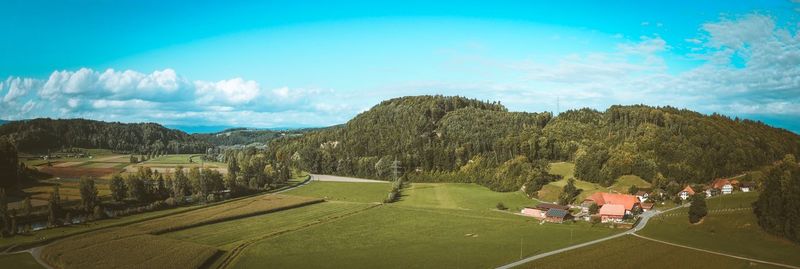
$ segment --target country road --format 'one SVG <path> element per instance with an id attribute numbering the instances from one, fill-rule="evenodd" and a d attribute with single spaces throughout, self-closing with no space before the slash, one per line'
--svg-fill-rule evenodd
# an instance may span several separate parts
<path id="1" fill-rule="evenodd" d="M 350 177 L 345 177 L 329 175 L 322 175 L 312 174 L 312 181 L 316 181 L 337 182 L 343 182 L 366 183 L 390 183 L 387 181 L 382 181 L 378 180 L 366 179 Z"/>

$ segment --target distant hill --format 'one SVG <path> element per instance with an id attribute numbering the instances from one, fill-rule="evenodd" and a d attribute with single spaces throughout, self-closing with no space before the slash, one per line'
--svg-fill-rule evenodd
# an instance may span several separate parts
<path id="1" fill-rule="evenodd" d="M 219 132 L 202 134 L 193 134 L 192 136 L 200 140 L 205 141 L 211 144 L 219 146 L 247 145 L 255 143 L 265 144 L 274 139 L 284 137 L 289 137 L 303 135 L 301 134 L 317 129 L 315 128 L 279 130 L 266 130 L 242 128 L 231 128 Z"/>
<path id="2" fill-rule="evenodd" d="M 800 136 L 788 131 L 771 127 L 757 121 L 734 119 L 717 114 L 709 115 L 671 107 L 627 106 L 613 106 L 603 112 L 590 109 L 571 110 L 554 117 L 549 113 L 508 112 L 500 103 L 486 102 L 460 97 L 430 96 L 413 96 L 387 100 L 360 114 L 343 126 L 311 132 L 301 137 L 275 140 L 271 146 L 276 156 L 293 155 L 306 169 L 316 173 L 327 173 L 387 179 L 387 164 L 396 159 L 400 161 L 407 176 L 427 181 L 476 182 L 497 190 L 515 190 L 539 174 L 541 163 L 556 161 L 572 161 L 576 163 L 576 178 L 609 186 L 618 176 L 634 174 L 658 185 L 668 181 L 704 183 L 716 177 L 730 176 L 780 159 L 787 153 L 797 154 L 800 150 Z"/>
<path id="3" fill-rule="evenodd" d="M 0 126 L 0 137 L 4 137 L 16 143 L 19 151 L 26 152 L 37 152 L 49 150 L 55 150 L 68 147 L 101 148 L 127 152 L 144 153 L 195 153 L 204 152 L 208 148 L 213 146 L 209 143 L 198 139 L 181 131 L 166 128 L 156 123 L 134 123 L 130 124 L 115 122 L 107 122 L 79 119 L 56 119 L 43 118 L 37 119 L 10 122 Z"/>

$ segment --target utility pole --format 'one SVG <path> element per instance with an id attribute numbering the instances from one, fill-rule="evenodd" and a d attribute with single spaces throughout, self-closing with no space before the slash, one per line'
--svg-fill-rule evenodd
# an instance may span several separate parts
<path id="1" fill-rule="evenodd" d="M 523 241 L 524 237 L 520 237 L 520 252 L 519 259 L 521 260 L 523 257 Z"/>

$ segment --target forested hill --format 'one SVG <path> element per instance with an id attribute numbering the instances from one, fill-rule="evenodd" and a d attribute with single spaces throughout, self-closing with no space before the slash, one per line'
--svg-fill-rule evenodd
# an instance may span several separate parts
<path id="1" fill-rule="evenodd" d="M 20 152 L 37 152 L 72 147 L 112 149 L 118 151 L 141 153 L 195 153 L 204 152 L 212 145 L 207 142 L 199 140 L 181 131 L 169 129 L 155 123 L 137 123 L 129 124 L 114 122 L 107 122 L 79 119 L 43 119 L 38 119 L 8 122 L 0 127 L 0 136 L 8 139 L 15 143 Z"/>
<path id="2" fill-rule="evenodd" d="M 576 175 L 581 179 L 608 185 L 621 175 L 634 174 L 661 185 L 673 180 L 677 183 L 706 182 L 716 177 L 729 176 L 781 159 L 787 153 L 797 154 L 800 149 L 800 137 L 793 133 L 754 121 L 733 119 L 718 115 L 707 116 L 695 112 L 668 107 L 614 106 L 603 112 L 589 109 L 568 111 L 554 118 L 550 113 L 509 112 L 499 103 L 484 102 L 460 97 L 428 96 L 414 96 L 387 100 L 360 114 L 343 126 L 309 133 L 301 137 L 274 140 L 270 149 L 277 158 L 292 158 L 311 172 L 387 178 L 391 161 L 398 159 L 411 180 L 476 182 L 497 190 L 514 190 L 525 184 L 535 189 L 552 179 L 543 172 L 550 161 L 576 161 Z"/>
<path id="3" fill-rule="evenodd" d="M 231 128 L 219 132 L 213 133 L 193 134 L 194 137 L 212 144 L 219 146 L 248 145 L 254 143 L 266 143 L 273 139 L 284 137 L 298 136 L 317 129 L 310 128 L 304 129 L 278 130 L 259 130 L 243 128 Z"/>

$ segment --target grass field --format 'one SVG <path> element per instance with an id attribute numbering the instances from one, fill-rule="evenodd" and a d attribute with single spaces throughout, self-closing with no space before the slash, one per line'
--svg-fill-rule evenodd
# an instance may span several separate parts
<path id="1" fill-rule="evenodd" d="M 534 200 L 528 198 L 521 192 L 494 192 L 485 187 L 474 184 L 446 183 L 412 183 L 410 187 L 403 190 L 400 200 L 397 204 L 399 205 L 415 207 L 439 208 L 469 210 L 488 211 L 495 209 L 498 202 L 502 202 L 511 211 L 518 212 L 523 207 L 528 206 L 532 206 L 538 203 Z"/>
<path id="2" fill-rule="evenodd" d="M 651 219 L 647 226 L 640 234 L 653 238 L 674 243 L 746 257 L 800 266 L 800 245 L 792 243 L 787 240 L 770 235 L 762 231 L 758 225 L 755 216 L 750 208 L 751 203 L 757 199 L 758 193 L 752 192 L 725 195 L 707 200 L 709 213 L 700 224 L 689 224 L 687 209 L 680 209 L 663 216 Z"/>
<path id="3" fill-rule="evenodd" d="M 619 177 L 611 187 L 604 187 L 598 184 L 580 180 L 575 180 L 576 187 L 583 190 L 576 200 L 581 201 L 595 192 L 606 192 L 627 193 L 629 188 L 633 185 L 640 187 L 647 188 L 651 186 L 650 183 L 634 175 L 627 175 Z M 557 201 L 559 195 L 569 179 L 574 177 L 574 164 L 566 162 L 561 162 L 557 163 L 551 163 L 550 174 L 562 175 L 562 179 L 545 185 L 539 192 L 538 196 L 540 200 L 552 202 Z"/>
<path id="4" fill-rule="evenodd" d="M 352 216 L 296 232 L 283 234 L 260 241 L 245 250 L 232 268 L 255 268 L 267 265 L 277 268 L 485 268 L 499 265 L 519 258 L 520 251 L 526 256 L 611 234 L 616 231 L 604 228 L 591 228 L 584 223 L 568 225 L 546 224 L 541 226 L 535 219 L 500 213 L 489 214 L 459 210 L 409 207 L 397 204 L 380 206 Z"/>
<path id="5" fill-rule="evenodd" d="M 361 183 L 339 182 L 332 182 L 314 181 L 305 186 L 286 192 L 286 194 L 322 198 L 329 200 L 357 202 L 383 202 L 391 189 L 391 185 L 386 183 Z"/>
<path id="6" fill-rule="evenodd" d="M 215 247 L 153 235 L 160 233 L 199 226 L 238 218 L 242 218 L 289 208 L 301 206 L 320 201 L 319 199 L 284 195 L 266 194 L 237 200 L 212 206 L 120 227 L 95 231 L 75 236 L 49 244 L 42 251 L 42 257 L 50 263 L 63 268 L 153 268 L 159 267 L 174 268 L 197 268 L 218 252 Z"/>
<path id="7" fill-rule="evenodd" d="M 3 268 L 24 269 L 39 269 L 43 267 L 37 263 L 33 257 L 28 253 L 17 253 L 15 254 L 10 254 L 0 255 L 0 264 Z"/>
<path id="8" fill-rule="evenodd" d="M 194 243 L 141 233 L 137 231 L 125 228 L 114 228 L 75 236 L 46 246 L 42 252 L 42 258 L 61 268 L 198 268 L 218 252 L 215 248 Z"/>
<path id="9" fill-rule="evenodd" d="M 635 237 L 629 235 L 551 256 L 543 258 L 517 268 L 657 268 L 699 268 L 719 269 L 736 268 L 781 268 L 762 264 L 752 263 L 743 260 L 667 245 Z"/>

